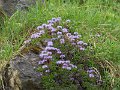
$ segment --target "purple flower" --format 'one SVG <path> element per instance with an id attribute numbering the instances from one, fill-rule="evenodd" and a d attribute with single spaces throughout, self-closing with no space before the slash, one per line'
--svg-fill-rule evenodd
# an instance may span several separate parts
<path id="1" fill-rule="evenodd" d="M 47 65 L 43 65 L 42 68 L 44 69 L 49 67 Z"/>
<path id="2" fill-rule="evenodd" d="M 69 67 L 66 67 L 67 70 L 71 70 L 73 68 Z"/>
<path id="3" fill-rule="evenodd" d="M 71 36 L 71 33 L 67 33 L 67 35 L 66 33 L 67 37 Z"/>
<path id="4" fill-rule="evenodd" d="M 78 41 L 77 44 L 80 45 L 84 43 L 83 41 Z"/>
<path id="5" fill-rule="evenodd" d="M 61 60 L 59 61 L 57 61 L 56 64 L 63 64 L 65 62 Z"/>
<path id="6" fill-rule="evenodd" d="M 52 21 L 56 21 L 56 18 L 52 18 Z"/>
<path id="7" fill-rule="evenodd" d="M 61 21 L 61 17 L 58 17 L 57 20 L 60 21 Z"/>
<path id="8" fill-rule="evenodd" d="M 64 28 L 62 30 L 63 33 L 67 33 L 68 31 L 68 29 Z"/>
<path id="9" fill-rule="evenodd" d="M 65 43 L 65 40 L 64 39 L 60 39 L 60 43 L 63 44 Z"/>
<path id="10" fill-rule="evenodd" d="M 54 23 L 52 20 L 48 20 L 47 23 L 51 24 Z"/>
<path id="11" fill-rule="evenodd" d="M 48 41 L 48 45 L 47 43 L 48 46 L 53 46 L 53 42 L 52 41 Z"/>
<path id="12" fill-rule="evenodd" d="M 56 48 L 48 46 L 44 49 L 47 50 L 56 50 Z"/>
<path id="13" fill-rule="evenodd" d="M 87 43 L 83 43 L 83 45 L 87 46 Z"/>
<path id="14" fill-rule="evenodd" d="M 72 43 L 76 40 L 72 38 L 70 40 Z"/>
<path id="15" fill-rule="evenodd" d="M 62 32 L 58 31 L 57 34 L 58 35 L 62 35 Z"/>
<path id="16" fill-rule="evenodd" d="M 52 59 L 52 56 L 45 56 L 44 59 Z"/>
<path id="17" fill-rule="evenodd" d="M 37 30 L 42 30 L 43 28 L 43 26 L 39 26 L 38 25 Z"/>
<path id="18" fill-rule="evenodd" d="M 29 43 L 31 40 L 32 39 L 27 39 L 29 40 L 25 40 L 24 43 L 25 44 Z"/>
<path id="19" fill-rule="evenodd" d="M 77 44 L 73 42 L 70 44 L 75 45 Z"/>
<path id="20" fill-rule="evenodd" d="M 42 30 L 38 33 L 40 33 L 40 35 L 44 34 L 45 32 L 46 31 Z"/>
<path id="21" fill-rule="evenodd" d="M 62 26 L 57 26 L 57 29 L 62 29 Z"/>
<path id="22" fill-rule="evenodd" d="M 47 24 L 42 24 L 42 27 L 46 28 L 47 26 Z"/>
<path id="23" fill-rule="evenodd" d="M 78 36 L 73 36 L 74 39 L 78 39 L 80 37 Z"/>
<path id="24" fill-rule="evenodd" d="M 62 59 L 65 58 L 65 55 L 60 55 L 60 59 L 61 57 Z"/>
<path id="25" fill-rule="evenodd" d="M 77 68 L 77 66 L 72 64 L 69 65 L 73 68 Z"/>
<path id="26" fill-rule="evenodd" d="M 80 50 L 83 51 L 86 49 L 81 47 Z"/>
<path id="27" fill-rule="evenodd" d="M 74 32 L 74 35 L 78 35 L 78 32 Z"/>
<path id="28" fill-rule="evenodd" d="M 70 23 L 71 21 L 70 20 L 66 20 L 66 23 Z"/>
<path id="29" fill-rule="evenodd" d="M 49 70 L 45 70 L 46 73 L 49 73 L 51 71 Z"/>
<path id="30" fill-rule="evenodd" d="M 37 33 L 33 34 L 32 33 L 31 38 L 39 38 L 41 36 Z"/>
<path id="31" fill-rule="evenodd" d="M 62 53 L 58 48 L 57 50 L 57 54 L 61 54 Z"/>
<path id="32" fill-rule="evenodd" d="M 92 73 L 96 71 L 91 69 L 86 71 L 89 73 Z"/>
<path id="33" fill-rule="evenodd" d="M 38 64 L 40 64 L 40 65 L 45 63 L 47 60 L 41 60 L 43 61 L 39 61 Z"/>
<path id="34" fill-rule="evenodd" d="M 39 56 L 40 58 L 44 58 L 45 57 L 49 55 L 45 53 L 46 54 L 41 53 Z"/>
<path id="35" fill-rule="evenodd" d="M 55 28 L 51 28 L 51 31 L 52 33 L 56 31 L 56 29 Z"/>
<path id="36" fill-rule="evenodd" d="M 90 73 L 92 74 L 89 74 L 89 77 L 92 78 L 94 77 L 94 74 Z"/>
<path id="37" fill-rule="evenodd" d="M 44 62 L 43 61 L 39 61 L 38 64 L 43 64 Z"/>
<path id="38" fill-rule="evenodd" d="M 52 52 L 47 52 L 48 55 L 52 55 Z"/>
<path id="39" fill-rule="evenodd" d="M 68 60 L 66 61 L 64 62 L 68 64 L 70 63 L 70 60 Z"/>
<path id="40" fill-rule="evenodd" d="M 56 36 L 60 39 L 61 37 L 62 39 L 62 35 L 61 35 Z"/>

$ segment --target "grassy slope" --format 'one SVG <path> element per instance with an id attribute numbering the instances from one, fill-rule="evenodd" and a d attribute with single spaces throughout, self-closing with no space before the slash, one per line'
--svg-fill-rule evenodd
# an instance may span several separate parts
<path id="1" fill-rule="evenodd" d="M 5 21 L 5 24 L 3 28 L 0 33 L 0 50 L 1 48 L 0 55 L 0 60 L 9 60 L 14 53 L 18 50 L 29 33 L 37 27 L 37 26 L 43 24 L 41 23 L 46 23 L 47 20 L 53 18 L 51 17 L 56 17 L 60 16 L 63 20 L 68 19 L 70 19 L 72 23 L 71 26 L 71 32 L 75 31 L 79 32 L 82 36 L 83 40 L 93 46 L 93 48 L 88 50 L 88 54 L 91 59 L 95 59 L 95 61 L 99 61 L 102 62 L 107 61 L 112 62 L 117 65 L 120 66 L 120 54 L 119 56 L 120 50 L 120 16 L 119 18 L 120 12 L 119 13 L 120 9 L 119 10 L 120 3 L 112 2 L 112 0 L 107 1 L 103 3 L 104 0 L 90 0 L 86 1 L 86 3 L 80 6 L 76 4 L 71 4 L 68 2 L 70 4 L 62 4 L 62 6 L 60 2 L 53 2 L 54 0 L 51 2 L 53 3 L 49 4 L 48 3 L 44 6 L 40 8 L 40 4 L 38 4 L 34 7 L 29 10 L 29 12 L 17 12 L 10 18 Z M 95 52 L 91 54 L 89 51 L 93 51 Z M 108 65 L 108 62 L 107 64 L 104 65 Z M 100 37 L 97 36 L 101 35 L 100 36 Z"/>

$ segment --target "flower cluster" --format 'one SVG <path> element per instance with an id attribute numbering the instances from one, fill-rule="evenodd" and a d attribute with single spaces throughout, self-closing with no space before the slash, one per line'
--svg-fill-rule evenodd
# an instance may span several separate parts
<path id="1" fill-rule="evenodd" d="M 54 61 L 53 59 L 53 55 L 56 54 L 58 55 L 60 59 L 56 62 L 56 65 L 64 69 L 71 70 L 73 68 L 77 68 L 77 66 L 72 64 L 71 64 L 70 60 L 66 60 L 65 57 L 65 56 L 61 51 L 60 49 L 54 47 L 54 41 L 57 40 L 58 40 L 60 44 L 66 44 L 64 43 L 68 42 L 72 45 L 73 45 L 78 48 L 80 49 L 78 50 L 85 50 L 85 46 L 87 46 L 87 43 L 84 43 L 84 42 L 80 40 L 81 35 L 78 34 L 78 32 L 74 32 L 73 34 L 68 31 L 70 30 L 66 27 L 63 27 L 60 25 L 61 21 L 61 17 L 57 17 L 59 18 L 52 18 L 52 19 L 47 21 L 47 24 L 42 24 L 42 25 L 37 27 L 37 32 L 31 35 L 30 39 L 25 41 L 25 43 L 27 43 L 31 41 L 32 38 L 33 40 L 37 38 L 39 38 L 43 35 L 45 34 L 49 36 L 50 36 L 48 41 L 47 38 L 44 42 L 46 43 L 46 47 L 44 47 L 44 49 L 40 52 L 39 57 L 40 57 L 40 61 L 38 62 L 39 66 L 40 64 L 43 70 L 44 68 L 45 72 L 50 72 L 49 65 L 50 62 Z M 66 20 L 65 23 L 65 25 L 69 24 L 71 22 L 70 20 Z"/>
<path id="2" fill-rule="evenodd" d="M 90 78 L 94 78 L 96 76 L 94 74 L 95 72 L 96 71 L 90 68 L 91 69 L 87 70 L 88 74 Z"/>
<path id="3" fill-rule="evenodd" d="M 66 60 L 64 59 L 65 57 L 64 53 L 63 55 L 60 49 L 53 47 L 53 42 L 52 41 L 48 41 L 47 44 L 47 46 L 45 47 L 43 51 L 42 50 L 39 56 L 41 60 L 37 63 L 40 65 L 42 65 L 42 68 L 48 70 L 46 71 L 44 72 L 47 72 L 49 70 L 50 71 L 48 68 L 48 66 L 47 66 L 53 59 L 52 60 L 52 55 L 53 53 L 57 53 L 61 59 L 62 60 L 57 61 L 56 64 L 64 69 L 71 70 L 73 68 L 77 68 L 77 66 L 70 63 L 70 60 Z"/>

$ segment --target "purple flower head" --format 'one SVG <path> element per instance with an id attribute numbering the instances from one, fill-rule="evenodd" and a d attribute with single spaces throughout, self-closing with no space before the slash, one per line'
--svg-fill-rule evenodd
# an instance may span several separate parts
<path id="1" fill-rule="evenodd" d="M 37 30 L 42 30 L 43 28 L 43 26 L 39 26 L 38 25 Z"/>
<path id="2" fill-rule="evenodd" d="M 52 50 L 56 50 L 56 48 L 48 46 L 44 49 L 47 51 Z"/>
<path id="3" fill-rule="evenodd" d="M 89 73 L 92 73 L 96 71 L 94 70 L 90 69 L 86 71 Z"/>
<path id="4" fill-rule="evenodd" d="M 51 29 L 52 28 L 51 24 L 50 24 L 46 25 L 47 30 L 48 29 Z"/>
<path id="5" fill-rule="evenodd" d="M 71 36 L 71 33 L 67 33 L 67 35 L 66 33 L 67 37 Z"/>
<path id="6" fill-rule="evenodd" d="M 62 26 L 56 26 L 58 27 L 56 28 L 61 30 L 62 28 Z"/>
<path id="7" fill-rule="evenodd" d="M 66 65 L 62 66 L 63 69 L 65 69 L 69 66 L 64 66 Z"/>
<path id="8" fill-rule="evenodd" d="M 39 38 L 41 36 L 37 33 L 33 34 L 32 33 L 31 38 Z"/>
<path id="9" fill-rule="evenodd" d="M 75 40 L 76 39 L 71 38 L 70 41 L 71 42 L 73 43 Z"/>
<path id="10" fill-rule="evenodd" d="M 46 62 L 48 61 L 46 60 L 42 59 L 44 60 L 38 62 L 39 65 L 40 63 L 40 65 L 45 63 Z"/>
<path id="11" fill-rule="evenodd" d="M 68 31 L 68 29 L 64 28 L 62 30 L 63 33 L 67 33 Z"/>
<path id="12" fill-rule="evenodd" d="M 51 20 L 48 20 L 47 23 L 50 24 L 55 23 Z"/>
<path id="13" fill-rule="evenodd" d="M 41 59 L 48 56 L 49 55 L 45 53 L 41 53 L 39 56 Z"/>
<path id="14" fill-rule="evenodd" d="M 42 24 L 42 27 L 46 28 L 47 26 L 47 24 Z"/>
<path id="15" fill-rule="evenodd" d="M 45 56 L 44 59 L 52 59 L 52 56 Z"/>
<path id="16" fill-rule="evenodd" d="M 66 20 L 66 23 L 70 23 L 71 21 L 70 20 Z"/>
<path id="17" fill-rule="evenodd" d="M 80 45 L 84 43 L 83 41 L 78 41 L 77 44 Z"/>
<path id="18" fill-rule="evenodd" d="M 62 20 L 61 17 L 58 17 L 57 20 L 60 21 Z"/>
<path id="19" fill-rule="evenodd" d="M 75 45 L 77 44 L 73 42 L 70 44 Z"/>
<path id="20" fill-rule="evenodd" d="M 58 31 L 57 34 L 58 35 L 62 35 L 62 32 Z"/>
<path id="21" fill-rule="evenodd" d="M 71 70 L 73 68 L 69 67 L 66 67 L 67 70 Z"/>
<path id="22" fill-rule="evenodd" d="M 79 36 L 73 36 L 74 39 L 79 39 Z"/>
<path id="23" fill-rule="evenodd" d="M 52 21 L 56 21 L 56 18 L 52 18 Z"/>
<path id="24" fill-rule="evenodd" d="M 83 51 L 86 49 L 82 47 L 81 46 L 80 50 Z"/>
<path id="25" fill-rule="evenodd" d="M 43 61 L 39 61 L 38 64 L 40 64 L 40 65 L 45 63 Z"/>
<path id="26" fill-rule="evenodd" d="M 52 33 L 57 31 L 56 30 L 55 28 L 51 28 L 51 31 Z"/>
<path id="27" fill-rule="evenodd" d="M 42 68 L 44 69 L 49 67 L 47 65 L 43 65 Z"/>
<path id="28" fill-rule="evenodd" d="M 48 41 L 47 46 L 53 46 L 53 42 L 52 41 Z"/>
<path id="29" fill-rule="evenodd" d="M 51 71 L 49 70 L 45 70 L 46 73 L 49 73 Z"/>
<path id="30" fill-rule="evenodd" d="M 56 64 L 59 64 L 57 65 L 62 64 L 65 62 L 61 60 L 57 61 Z"/>
<path id="31" fill-rule="evenodd" d="M 60 49 L 57 49 L 57 54 L 61 54 L 62 52 L 61 53 Z"/>
<path id="32" fill-rule="evenodd" d="M 83 43 L 83 45 L 87 46 L 87 43 Z"/>
<path id="33" fill-rule="evenodd" d="M 47 52 L 48 55 L 52 55 L 52 52 Z"/>
<path id="34" fill-rule="evenodd" d="M 72 64 L 69 65 L 73 68 L 77 68 L 77 66 Z"/>
<path id="35" fill-rule="evenodd" d="M 25 40 L 24 43 L 25 44 L 29 43 L 31 40 L 32 39 L 27 39 L 29 40 Z"/>
<path id="36" fill-rule="evenodd" d="M 60 55 L 61 60 L 62 59 L 65 58 L 65 55 Z"/>
<path id="37" fill-rule="evenodd" d="M 61 35 L 56 36 L 60 39 L 61 37 L 62 39 L 62 35 Z"/>
<path id="38" fill-rule="evenodd" d="M 60 39 L 60 43 L 63 44 L 65 43 L 65 40 L 64 39 Z"/>
<path id="39" fill-rule="evenodd" d="M 42 30 L 38 33 L 40 33 L 40 35 L 44 34 L 45 32 L 46 31 Z"/>
<path id="40" fill-rule="evenodd" d="M 70 60 L 66 60 L 68 61 L 65 61 L 65 63 L 70 64 Z"/>
<path id="41" fill-rule="evenodd" d="M 65 62 L 64 60 L 63 66 L 67 67 L 70 66 L 66 63 Z"/>
<path id="42" fill-rule="evenodd" d="M 48 52 L 44 50 L 40 52 L 42 53 L 40 54 L 44 54 Z"/>
<path id="43" fill-rule="evenodd" d="M 59 39 L 57 38 L 52 38 L 51 40 L 53 41 Z"/>
<path id="44" fill-rule="evenodd" d="M 89 74 L 90 79 L 91 78 L 94 78 L 94 74 Z"/>
<path id="45" fill-rule="evenodd" d="M 74 32 L 75 37 L 77 34 L 78 36 L 78 32 Z"/>

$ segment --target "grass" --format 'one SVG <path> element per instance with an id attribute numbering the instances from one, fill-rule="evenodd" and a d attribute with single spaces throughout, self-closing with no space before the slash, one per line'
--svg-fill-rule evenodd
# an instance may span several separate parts
<path id="1" fill-rule="evenodd" d="M 18 11 L 9 18 L 6 18 L 6 19 L 3 26 L 1 31 L 0 32 L 0 58 L 1 62 L 8 60 L 10 60 L 16 53 L 22 45 L 24 40 L 30 35 L 30 33 L 34 31 L 37 26 L 42 24 L 53 17 L 59 17 L 59 16 L 64 20 L 69 19 L 71 20 L 70 31 L 72 32 L 76 31 L 80 33 L 82 35 L 82 39 L 89 44 L 90 47 L 86 50 L 86 54 L 88 55 L 90 60 L 92 60 L 99 65 L 98 66 L 102 67 L 105 73 L 105 76 L 102 76 L 105 80 L 111 82 L 111 85 L 114 90 L 119 90 L 120 86 L 120 82 L 119 84 L 120 78 L 120 70 L 119 72 L 120 64 L 120 29 L 120 7 L 119 9 L 120 4 L 119 2 L 111 0 L 105 0 L 107 1 L 101 0 L 87 0 L 81 5 L 78 4 L 80 3 L 70 3 L 69 0 L 67 1 L 69 2 L 64 3 L 60 0 L 62 2 L 55 2 L 54 0 L 50 0 L 48 3 L 46 0 L 46 4 L 42 5 L 39 3 L 36 4 L 36 6 L 29 8 L 28 12 L 24 11 L 20 12 Z"/>

